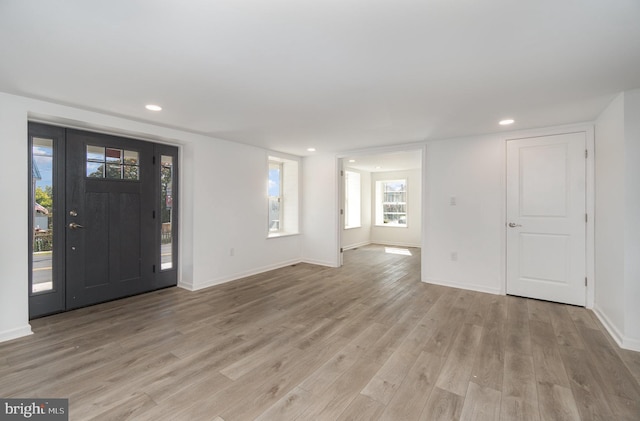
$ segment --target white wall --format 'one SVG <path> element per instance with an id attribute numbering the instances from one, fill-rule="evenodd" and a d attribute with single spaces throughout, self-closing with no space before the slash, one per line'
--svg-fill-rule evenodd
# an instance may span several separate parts
<path id="1" fill-rule="evenodd" d="M 370 203 L 372 220 L 371 225 L 371 242 L 376 244 L 393 245 L 411 247 L 421 247 L 422 221 L 422 178 L 421 169 L 414 170 L 386 172 L 377 172 L 371 173 L 371 199 Z M 407 227 L 376 226 L 375 219 L 376 181 L 385 180 L 397 180 L 399 179 L 406 179 L 408 188 L 407 201 L 408 208 L 407 213 Z"/>
<path id="2" fill-rule="evenodd" d="M 625 155 L 626 193 L 625 209 L 626 215 L 625 238 L 625 332 L 624 345 L 640 352 L 640 88 L 632 91 L 625 92 Z"/>
<path id="3" fill-rule="evenodd" d="M 28 255 L 27 251 L 28 225 L 28 173 L 27 123 L 29 119 L 59 123 L 64 125 L 180 145 L 180 237 L 179 285 L 189 289 L 197 289 L 300 261 L 302 254 L 302 236 L 295 236 L 267 239 L 267 150 L 208 137 L 31 99 L 0 93 L 0 140 L 5 161 L 0 170 L 0 192 L 5 199 L 0 209 L 0 215 L 3 219 L 3 238 L 0 244 L 0 341 L 24 335 L 30 332 L 28 321 Z M 230 255 L 230 248 L 234 248 L 234 256 Z"/>
<path id="4" fill-rule="evenodd" d="M 0 168 L 0 194 L 3 199 L 0 208 L 0 217 L 2 221 L 2 239 L 0 246 L 0 341 L 7 340 L 29 334 L 31 330 L 28 321 L 27 251 L 28 247 L 28 186 L 27 131 L 26 114 L 22 106 L 14 106 L 13 101 L 6 101 L 0 95 L 0 142 L 2 146 L 4 161 Z"/>
<path id="5" fill-rule="evenodd" d="M 303 245 L 303 261 L 333 267 L 339 266 L 338 213 L 338 170 L 337 159 L 333 156 L 323 155 L 303 157 L 302 184 L 303 197 L 302 201 L 303 205 L 302 230 L 304 240 Z"/>
<path id="6" fill-rule="evenodd" d="M 504 136 L 494 135 L 427 142 L 425 170 L 426 196 L 424 201 L 423 216 L 424 229 L 422 253 L 422 279 L 427 282 L 493 293 L 503 293 L 503 272 L 504 192 L 505 151 Z M 451 197 L 455 197 L 456 206 L 450 205 Z M 452 253 L 457 253 L 457 260 L 452 260 Z"/>
<path id="7" fill-rule="evenodd" d="M 624 209 L 625 187 L 624 164 L 624 94 L 620 94 L 599 117 L 595 124 L 595 149 L 596 177 L 595 186 L 596 192 L 595 237 L 596 245 L 595 256 L 596 280 L 594 309 L 604 320 L 608 326 L 616 331 L 620 339 L 624 330 L 624 278 L 625 247 L 624 232 Z"/>
<path id="8" fill-rule="evenodd" d="M 357 228 L 342 229 L 342 246 L 345 250 L 366 245 L 371 243 L 371 226 L 372 222 L 371 201 L 371 173 L 364 171 L 348 168 L 344 169 L 360 173 L 361 177 L 361 226 Z"/>
<path id="9" fill-rule="evenodd" d="M 596 218 L 595 259 L 596 283 L 594 311 L 621 347 L 640 351 L 640 164 L 640 89 L 621 93 L 601 114 L 596 121 L 595 139 L 596 143 Z"/>

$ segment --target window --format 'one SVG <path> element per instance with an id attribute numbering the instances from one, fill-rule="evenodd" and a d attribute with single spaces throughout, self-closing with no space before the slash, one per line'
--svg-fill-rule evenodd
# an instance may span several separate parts
<path id="1" fill-rule="evenodd" d="M 376 181 L 376 225 L 396 227 L 407 227 L 407 186 L 406 179 L 400 180 L 392 180 Z"/>
<path id="2" fill-rule="evenodd" d="M 173 189 L 174 183 L 174 164 L 173 166 L 174 157 L 169 155 L 161 155 L 160 162 L 160 218 L 161 228 L 160 232 L 161 242 L 160 248 L 161 260 L 161 270 L 173 269 L 173 247 L 174 237 L 173 233 L 174 213 L 173 205 L 174 197 Z"/>
<path id="3" fill-rule="evenodd" d="M 298 190 L 299 164 L 297 160 L 274 156 L 268 156 L 268 237 L 275 237 L 284 235 L 299 234 L 298 222 L 299 218 Z"/>
<path id="4" fill-rule="evenodd" d="M 282 202 L 282 163 L 278 162 L 269 161 L 269 185 L 268 189 L 269 203 L 269 232 L 280 232 L 280 225 L 282 218 L 281 206 Z"/>
<path id="5" fill-rule="evenodd" d="M 86 156 L 86 176 L 90 178 L 101 178 L 131 180 L 139 180 L 140 176 L 139 167 L 139 152 L 98 146 L 87 145 Z"/>
<path id="6" fill-rule="evenodd" d="M 352 228 L 357 228 L 361 226 L 361 177 L 360 173 L 349 171 L 345 171 L 345 229 Z"/>

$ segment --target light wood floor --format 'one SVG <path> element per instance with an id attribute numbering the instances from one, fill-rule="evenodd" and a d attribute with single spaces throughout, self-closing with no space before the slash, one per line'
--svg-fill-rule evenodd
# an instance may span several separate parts
<path id="1" fill-rule="evenodd" d="M 419 249 L 410 249 L 412 256 L 385 253 L 382 246 L 370 246 L 345 253 L 345 266 L 339 269 L 300 264 L 196 292 L 173 288 L 32 321 L 34 335 L 0 344 L 0 397 L 69 398 L 71 420 L 99 419 L 172 420 L 455 420 L 459 419 L 530 420 L 640 420 L 640 354 L 618 349 L 590 311 L 581 308 L 513 297 L 497 296 L 419 283 Z"/>

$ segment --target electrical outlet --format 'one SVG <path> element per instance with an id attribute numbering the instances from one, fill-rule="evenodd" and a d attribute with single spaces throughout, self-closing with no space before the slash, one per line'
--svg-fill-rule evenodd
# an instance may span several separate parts
<path id="1" fill-rule="evenodd" d="M 449 202 L 450 206 L 456 206 L 457 204 L 457 198 L 455 196 L 451 196 Z"/>
<path id="2" fill-rule="evenodd" d="M 450 257 L 451 261 L 457 261 L 458 259 L 458 253 L 456 252 L 451 252 Z"/>

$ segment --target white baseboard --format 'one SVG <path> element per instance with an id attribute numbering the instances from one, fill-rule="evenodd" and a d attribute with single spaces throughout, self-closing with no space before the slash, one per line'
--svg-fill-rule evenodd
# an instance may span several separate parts
<path id="1" fill-rule="evenodd" d="M 370 241 L 364 241 L 366 242 L 362 242 L 345 246 L 343 248 L 344 251 L 366 246 L 372 244 Z"/>
<path id="2" fill-rule="evenodd" d="M 271 265 L 269 265 L 243 272 L 241 272 L 228 276 L 210 280 L 197 284 L 190 282 L 180 282 L 178 286 L 191 291 L 195 291 L 237 280 L 269 271 L 296 264 L 301 263 L 302 260 L 296 259 L 294 260 L 286 261 Z"/>
<path id="3" fill-rule="evenodd" d="M 444 286 L 474 291 L 496 295 L 504 295 L 500 289 L 501 288 L 493 288 L 482 285 L 465 283 L 461 283 L 450 281 L 442 280 L 438 280 L 430 278 L 425 278 L 427 279 L 422 279 L 422 282 Z"/>
<path id="4" fill-rule="evenodd" d="M 376 244 L 385 246 L 398 247 L 421 248 L 421 244 L 412 244 L 404 243 L 386 242 L 382 242 L 376 241 L 378 242 L 372 242 L 369 244 Z"/>
<path id="5" fill-rule="evenodd" d="M 4 342 L 33 334 L 31 327 L 28 323 L 27 325 L 22 327 L 18 328 L 11 329 L 0 332 L 0 342 Z"/>
<path id="6" fill-rule="evenodd" d="M 331 262 L 318 260 L 310 259 L 304 259 L 303 258 L 302 263 L 306 263 L 316 265 L 334 268 L 339 267 L 335 262 Z"/>
<path id="7" fill-rule="evenodd" d="M 607 331 L 618 345 L 620 347 L 624 349 L 640 352 L 640 339 L 629 338 L 622 334 L 601 309 L 596 305 L 593 309 L 594 314 L 596 315 Z"/>

